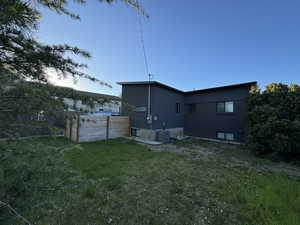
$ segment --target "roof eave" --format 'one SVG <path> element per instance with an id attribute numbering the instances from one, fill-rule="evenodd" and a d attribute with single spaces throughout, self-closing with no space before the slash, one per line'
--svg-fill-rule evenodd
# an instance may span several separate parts
<path id="1" fill-rule="evenodd" d="M 204 89 L 195 90 L 191 91 L 184 92 L 185 94 L 189 94 L 200 93 L 210 91 L 226 89 L 241 87 L 242 87 L 246 86 L 245 87 L 249 86 L 250 87 L 254 85 L 257 85 L 257 81 L 251 81 L 253 82 L 242 83 L 230 85 L 217 87 L 210 88 Z"/>
<path id="2" fill-rule="evenodd" d="M 168 89 L 181 93 L 185 93 L 184 92 L 180 90 L 164 84 L 156 81 L 138 81 L 136 82 L 117 82 L 117 84 L 122 85 L 149 85 L 149 84 L 151 85 L 155 85 Z"/>
<path id="3" fill-rule="evenodd" d="M 122 85 L 147 85 L 152 84 L 150 85 L 155 85 L 178 92 L 183 94 L 187 94 L 200 93 L 204 92 L 217 90 L 234 88 L 239 87 L 248 86 L 257 85 L 257 81 L 248 82 L 224 86 L 209 88 L 205 89 L 201 89 L 192 91 L 189 91 L 185 92 L 169 86 L 156 81 L 138 81 L 136 82 L 117 82 L 117 84 Z"/>

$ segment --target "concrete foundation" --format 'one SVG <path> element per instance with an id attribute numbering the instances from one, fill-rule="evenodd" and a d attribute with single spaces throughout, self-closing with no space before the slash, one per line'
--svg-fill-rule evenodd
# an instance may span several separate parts
<path id="1" fill-rule="evenodd" d="M 172 128 L 168 129 L 165 129 L 170 132 L 170 137 L 172 138 L 183 137 L 184 135 L 184 129 L 182 128 Z"/>
<path id="2" fill-rule="evenodd" d="M 136 128 L 137 130 L 137 137 L 140 139 L 147 141 L 157 141 L 157 132 L 162 130 L 153 130 L 140 128 Z M 169 128 L 164 130 L 169 131 L 171 139 L 172 138 L 183 137 L 184 135 L 184 129 L 182 128 Z"/>
<path id="3" fill-rule="evenodd" d="M 137 129 L 137 137 L 138 137 L 143 140 L 148 141 L 156 141 L 156 132 L 155 130 L 145 129 Z"/>

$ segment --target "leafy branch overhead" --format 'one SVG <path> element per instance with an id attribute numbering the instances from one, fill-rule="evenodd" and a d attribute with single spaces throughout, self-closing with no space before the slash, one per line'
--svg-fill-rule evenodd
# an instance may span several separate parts
<path id="1" fill-rule="evenodd" d="M 70 75 L 74 77 L 83 77 L 92 80 L 98 80 L 91 76 L 80 71 L 80 69 L 88 67 L 86 65 L 76 62 L 69 57 L 63 57 L 67 53 L 71 53 L 82 56 L 87 58 L 91 56 L 89 53 L 78 48 L 67 45 L 56 45 L 52 46 L 48 45 L 43 45 L 32 38 L 32 31 L 37 28 L 38 19 L 40 18 L 40 13 L 34 9 L 30 8 L 30 4 L 22 2 L 18 0 L 5 0 L 1 3 L 0 14 L 0 67 L 3 69 L 8 70 L 18 75 L 20 79 L 28 78 L 32 80 L 37 80 L 47 82 L 46 69 L 54 69 L 62 76 Z"/>
<path id="2" fill-rule="evenodd" d="M 10 0 L 3 0 L 0 6 L 0 67 L 17 73 L 22 79 L 27 78 L 47 82 L 46 69 L 55 69 L 59 76 L 65 77 L 68 75 L 78 78 L 80 77 L 99 82 L 103 85 L 109 85 L 82 71 L 87 65 L 76 62 L 71 58 L 64 56 L 69 53 L 81 56 L 85 58 L 90 58 L 91 56 L 87 51 L 79 49 L 78 47 L 73 47 L 66 44 L 62 45 L 53 45 L 53 46 L 41 44 L 32 37 L 32 32 L 37 29 L 41 15 L 34 5 L 36 4 L 40 4 L 60 14 L 65 14 L 71 16 L 72 18 L 79 19 L 79 16 L 67 10 L 68 1 L 64 0 L 42 0 L 32 1 Z M 144 14 L 144 12 L 136 1 L 124 0 L 124 2 L 136 8 Z M 83 0 L 75 0 L 76 3 L 84 4 L 87 2 Z M 102 2 L 112 3 L 112 0 L 99 1 Z"/>
<path id="3" fill-rule="evenodd" d="M 68 4 L 68 0 L 59 0 L 61 1 L 53 0 L 37 0 L 37 2 L 50 9 L 55 11 L 60 14 L 65 14 L 73 18 L 74 19 L 80 19 L 80 16 L 69 11 L 66 7 Z M 140 5 L 137 0 L 97 0 L 102 3 L 105 2 L 109 4 L 111 4 L 115 2 L 122 2 L 136 9 L 143 15 L 147 17 L 149 17 L 147 13 L 144 11 Z M 73 0 L 73 2 L 81 4 L 85 4 L 88 2 L 85 0 Z"/>
<path id="4" fill-rule="evenodd" d="M 50 84 L 47 75 L 47 71 L 56 71 L 57 76 L 63 77 L 70 76 L 74 78 L 85 78 L 109 86 L 104 82 L 97 79 L 93 76 L 83 72 L 87 65 L 77 62 L 70 57 L 71 54 L 87 58 L 92 57 L 87 51 L 65 44 L 49 45 L 41 43 L 34 39 L 33 33 L 38 29 L 39 21 L 42 15 L 37 9 L 38 4 L 58 13 L 67 15 L 78 20 L 79 16 L 67 9 L 69 1 L 65 0 L 0 0 L 0 137 L 16 137 L 20 135 L 30 135 L 32 130 L 42 136 L 42 128 L 48 128 L 47 135 L 64 123 L 64 118 L 69 115 L 67 107 L 64 103 L 64 98 L 80 99 L 90 104 L 99 103 L 104 104 L 110 100 L 83 96 L 69 88 L 56 87 Z M 13 218 L 13 212 L 19 223 L 22 219 L 25 223 L 30 224 L 30 222 L 18 212 L 28 201 L 27 187 L 31 194 L 38 185 L 35 175 L 40 174 L 40 169 L 49 172 L 47 166 L 52 165 L 49 156 L 43 163 L 38 155 L 53 155 L 53 149 L 46 149 L 43 153 L 42 148 L 35 143 L 33 147 L 25 150 L 21 143 L 18 148 L 11 148 L 4 143 L 0 143 L 0 159 L 2 163 L 0 167 L 0 178 L 1 182 L 0 189 L 0 222 L 8 216 Z M 106 3 L 123 2 L 133 7 L 146 16 L 146 14 L 135 0 L 98 0 Z M 47 183 L 41 182 L 41 187 L 45 187 L 47 190 L 52 189 L 51 184 L 58 180 L 56 174 L 54 179 Z M 45 114 L 47 120 L 37 121 L 36 116 L 41 113 Z M 39 164 L 32 170 L 28 170 L 28 165 L 32 165 L 34 158 Z M 33 150 L 38 150 L 29 158 L 21 158 Z M 74 0 L 75 3 L 86 4 L 86 0 Z M 12 176 L 12 171 L 18 171 L 16 177 Z M 5 214 L 4 207 L 8 209 L 9 214 Z M 44 175 L 45 180 L 50 180 L 48 175 Z M 66 180 L 65 176 L 62 181 Z"/>
<path id="5" fill-rule="evenodd" d="M 49 45 L 38 42 L 33 35 L 37 30 L 42 15 L 38 9 L 39 5 L 61 14 L 67 15 L 75 19 L 79 19 L 79 16 L 67 9 L 69 0 L 1 0 L 0 7 L 0 92 L 1 99 L 0 104 L 0 124 L 1 132 L 8 133 L 14 133 L 23 127 L 26 131 L 26 127 L 30 126 L 31 117 L 42 110 L 48 114 L 64 114 L 66 110 L 63 104 L 63 97 L 77 99 L 81 100 L 85 97 L 77 95 L 68 89 L 60 88 L 56 88 L 49 84 L 49 71 L 54 71 L 54 75 L 63 78 L 70 77 L 75 79 L 84 78 L 110 87 L 110 85 L 85 72 L 87 65 L 74 60 L 71 56 L 73 55 L 80 56 L 84 58 L 89 58 L 92 56 L 88 52 L 79 48 L 65 44 Z M 133 7 L 146 16 L 145 13 L 136 0 L 101 0 L 98 2 L 111 4 L 115 2 L 122 2 Z M 83 101 L 91 103 L 107 102 L 107 99 L 100 100 L 89 97 Z M 88 1 L 82 0 L 74 0 L 73 2 L 80 4 L 84 4 Z M 34 83 L 26 84 L 29 81 L 34 81 Z M 36 82 L 44 84 L 39 86 Z M 29 119 L 24 120 L 25 116 Z"/>

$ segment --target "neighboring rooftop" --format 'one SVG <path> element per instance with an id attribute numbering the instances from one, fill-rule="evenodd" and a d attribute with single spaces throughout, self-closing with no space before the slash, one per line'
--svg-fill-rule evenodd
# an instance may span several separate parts
<path id="1" fill-rule="evenodd" d="M 50 83 L 50 85 L 54 86 L 55 87 L 60 87 L 62 88 L 71 90 L 77 93 L 77 94 L 90 97 L 101 98 L 112 100 L 119 101 L 121 100 L 121 98 L 117 96 L 110 95 L 98 93 L 83 91 L 74 89 L 74 88 L 62 86 L 58 86 Z M 38 82 L 32 81 L 26 81 L 26 83 L 30 84 L 34 85 L 32 84 L 42 85 L 46 85 L 46 84 Z"/>
<path id="2" fill-rule="evenodd" d="M 242 87 L 246 86 L 247 87 L 251 87 L 252 85 L 256 85 L 257 83 L 256 81 L 243 83 L 236 84 L 224 86 L 214 87 L 212 88 L 202 89 L 190 91 L 185 92 L 156 81 L 138 81 L 134 82 L 119 82 L 116 84 L 123 85 L 147 85 L 152 84 L 150 85 L 155 85 L 172 90 L 178 92 L 185 94 L 201 93 L 204 92 L 211 91 L 219 89 L 224 89 L 238 87 Z"/>
<path id="3" fill-rule="evenodd" d="M 111 95 L 96 93 L 83 91 L 77 90 L 73 90 L 76 92 L 80 95 L 88 96 L 91 97 L 102 98 L 112 100 L 119 101 L 121 100 L 120 97 Z"/>

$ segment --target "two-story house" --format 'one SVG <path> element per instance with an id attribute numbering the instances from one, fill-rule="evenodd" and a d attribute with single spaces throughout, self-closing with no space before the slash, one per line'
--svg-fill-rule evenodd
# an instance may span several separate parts
<path id="1" fill-rule="evenodd" d="M 156 140 L 157 131 L 162 130 L 169 130 L 171 137 L 176 137 L 184 135 L 194 136 L 212 139 L 217 139 L 229 141 L 242 142 L 244 138 L 244 134 L 247 118 L 247 99 L 250 89 L 257 82 L 251 82 L 212 88 L 185 92 L 155 81 L 144 81 L 140 82 L 119 82 L 118 84 L 122 85 L 122 103 L 134 106 L 134 112 L 128 112 L 124 106 L 122 109 L 122 114 L 130 114 L 132 135 L 148 140 Z"/>

